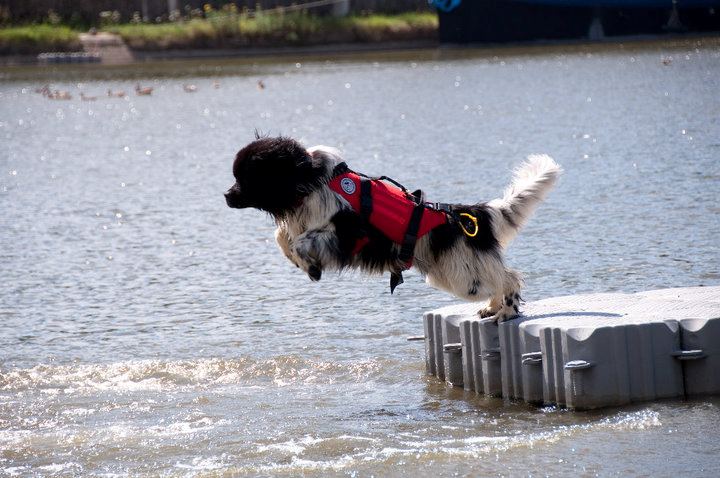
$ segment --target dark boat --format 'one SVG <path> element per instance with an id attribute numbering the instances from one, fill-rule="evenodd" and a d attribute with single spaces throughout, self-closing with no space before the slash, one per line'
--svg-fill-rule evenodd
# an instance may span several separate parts
<path id="1" fill-rule="evenodd" d="M 562 6 L 589 7 L 635 8 L 673 8 L 674 5 L 680 8 L 715 7 L 719 2 L 715 0 L 510 0 L 522 3 Z"/>
<path id="2" fill-rule="evenodd" d="M 689 32 L 720 32 L 720 0 L 433 0 L 439 15 L 439 31 L 440 41 L 446 43 L 496 43 L 541 40 L 576 39 L 586 38 L 598 40 L 608 37 Z"/>

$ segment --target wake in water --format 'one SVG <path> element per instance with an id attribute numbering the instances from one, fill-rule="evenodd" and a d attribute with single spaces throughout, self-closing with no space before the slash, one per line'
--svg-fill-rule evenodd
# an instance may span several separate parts
<path id="1" fill-rule="evenodd" d="M 185 387 L 207 388 L 222 384 L 243 384 L 254 385 L 271 383 L 277 386 L 299 383 L 363 382 L 377 376 L 379 372 L 392 364 L 380 359 L 350 362 L 321 361 L 287 354 L 263 360 L 249 357 L 230 359 L 204 359 L 165 361 L 156 360 L 126 361 L 107 364 L 40 365 L 27 369 L 17 369 L 0 372 L 0 391 L 11 392 L 54 389 L 69 393 L 91 389 L 100 390 L 131 391 L 147 390 L 151 391 L 170 390 Z"/>

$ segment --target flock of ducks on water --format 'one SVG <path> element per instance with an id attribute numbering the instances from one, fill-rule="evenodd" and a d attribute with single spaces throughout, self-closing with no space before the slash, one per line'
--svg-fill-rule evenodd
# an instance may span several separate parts
<path id="1" fill-rule="evenodd" d="M 42 87 L 33 90 L 49 99 L 56 100 L 71 100 L 73 97 L 69 91 L 57 90 L 51 90 L 48 84 Z M 137 96 L 151 96 L 155 87 L 149 86 L 141 86 L 139 83 L 135 85 L 134 89 Z M 111 89 L 107 89 L 107 97 L 112 98 L 125 98 L 126 92 L 122 90 L 115 91 Z M 183 84 L 183 90 L 188 93 L 194 93 L 198 91 L 197 85 L 193 84 Z M 90 96 L 81 91 L 80 96 L 81 101 L 96 101 L 99 96 Z M 257 80 L 257 88 L 261 90 L 265 89 L 265 83 L 261 80 Z M 216 79 L 213 83 L 213 88 L 218 89 L 221 85 Z"/>
<path id="2" fill-rule="evenodd" d="M 57 90 L 51 90 L 47 84 L 41 88 L 35 89 L 35 92 L 41 94 L 49 99 L 58 100 L 72 100 L 72 95 L 67 91 Z M 139 96 L 151 96 L 155 87 L 149 86 L 141 86 L 139 83 L 135 85 L 135 93 Z M 108 88 L 107 93 L 107 97 L 114 98 L 123 98 L 127 95 L 125 91 L 114 91 Z M 183 90 L 188 93 L 193 93 L 198 91 L 197 85 L 193 84 L 183 84 Z M 95 101 L 99 97 L 87 95 L 81 91 L 80 98 L 84 101 Z M 672 57 L 661 57 L 661 63 L 667 67 L 672 64 Z M 265 89 L 265 83 L 261 80 L 257 80 L 257 87 L 260 91 Z M 214 79 L 213 86 L 216 89 L 220 88 L 220 82 Z"/>

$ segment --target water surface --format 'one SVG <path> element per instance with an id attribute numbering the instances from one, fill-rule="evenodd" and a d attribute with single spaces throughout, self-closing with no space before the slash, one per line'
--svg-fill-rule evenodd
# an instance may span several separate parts
<path id="1" fill-rule="evenodd" d="M 422 311 L 455 302 L 453 298 L 427 287 L 413 272 L 391 297 L 387 278 L 327 274 L 315 284 L 285 260 L 274 245 L 272 221 L 258 212 L 227 209 L 222 194 L 231 184 L 232 155 L 259 130 L 341 148 L 352 168 L 370 174 L 387 174 L 413 188 L 422 187 L 432 200 L 474 202 L 499 196 L 513 169 L 528 153 L 550 153 L 566 170 L 561 181 L 508 251 L 508 263 L 526 273 L 525 299 L 598 291 L 627 291 L 720 283 L 717 243 L 720 232 L 720 48 L 714 40 L 662 43 L 496 50 L 428 51 L 327 60 L 284 57 L 274 62 L 219 61 L 144 65 L 130 70 L 63 69 L 53 70 L 5 69 L 0 95 L 0 475 L 18 475 L 358 475 L 669 475 L 711 476 L 720 474 L 719 401 L 715 398 L 663 402 L 588 413 L 536 408 L 452 390 L 424 374 L 422 347 L 404 339 L 420 332 Z M 156 87 L 153 96 L 80 102 L 78 92 L 100 96 L 109 88 L 130 92 L 136 82 Z M 75 96 L 72 101 L 51 101 L 32 91 L 46 82 Z M 197 84 L 198 93 L 184 93 L 185 83 Z"/>

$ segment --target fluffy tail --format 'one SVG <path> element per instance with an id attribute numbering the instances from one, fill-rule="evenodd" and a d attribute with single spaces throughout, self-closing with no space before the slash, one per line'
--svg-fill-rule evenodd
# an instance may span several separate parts
<path id="1" fill-rule="evenodd" d="M 547 194 L 553 187 L 562 171 L 561 167 L 548 155 L 530 155 L 527 161 L 515 170 L 513 180 L 510 186 L 506 189 L 502 198 L 491 201 L 487 204 L 499 213 L 494 221 L 496 238 L 503 248 L 507 247 Z"/>

